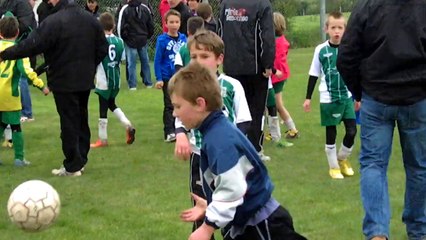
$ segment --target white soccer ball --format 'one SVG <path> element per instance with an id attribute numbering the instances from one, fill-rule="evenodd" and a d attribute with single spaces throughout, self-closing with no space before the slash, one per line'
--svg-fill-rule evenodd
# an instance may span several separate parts
<path id="1" fill-rule="evenodd" d="M 45 229 L 55 221 L 60 212 L 60 199 L 58 193 L 52 186 L 45 182 L 40 180 L 31 180 L 23 183 L 14 189 L 9 198 L 7 208 L 10 220 L 20 228 L 24 230 L 33 232 Z"/>

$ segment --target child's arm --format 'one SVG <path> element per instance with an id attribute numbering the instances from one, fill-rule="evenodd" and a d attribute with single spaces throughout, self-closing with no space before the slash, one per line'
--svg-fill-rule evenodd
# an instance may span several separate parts
<path id="1" fill-rule="evenodd" d="M 187 131 L 185 127 L 179 118 L 175 118 L 175 129 L 176 139 L 175 148 L 175 152 L 174 152 L 176 157 L 183 160 L 188 160 L 190 157 L 191 152 L 191 148 L 187 135 Z"/>
<path id="2" fill-rule="evenodd" d="M 320 47 L 318 46 L 315 50 L 309 72 L 309 76 L 307 88 L 306 98 L 303 104 L 303 107 L 305 112 L 309 112 L 310 110 L 311 97 L 315 88 L 316 82 L 318 78 L 321 74 L 321 63 L 319 60 L 319 55 Z"/>
<path id="3" fill-rule="evenodd" d="M 163 56 L 163 48 L 161 42 L 161 35 L 157 38 L 156 47 L 156 48 L 154 60 L 154 68 L 155 72 L 156 80 L 157 81 L 155 87 L 161 89 L 163 86 L 163 82 L 161 68 L 162 68 L 161 64 Z"/>
<path id="4" fill-rule="evenodd" d="M 20 59 L 16 60 L 17 67 L 19 72 L 30 81 L 31 81 L 32 85 L 40 89 L 46 96 L 49 92 L 49 89 L 45 86 L 44 82 L 40 79 L 31 67 L 30 64 L 29 58 L 22 58 L 24 59 Z"/>

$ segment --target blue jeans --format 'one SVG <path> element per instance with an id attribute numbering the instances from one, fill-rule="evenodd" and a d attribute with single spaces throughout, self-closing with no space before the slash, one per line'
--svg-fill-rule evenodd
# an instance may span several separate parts
<path id="1" fill-rule="evenodd" d="M 389 237 L 389 224 L 391 215 L 388 190 L 387 171 L 391 150 L 394 129 L 397 125 L 400 139 L 402 154 L 406 177 L 405 204 L 402 219 L 406 226 L 407 235 L 410 240 L 426 239 L 426 115 L 426 99 L 408 106 L 387 105 L 376 101 L 367 95 L 363 94 L 360 114 L 361 122 L 361 151 L 360 155 L 361 187 L 361 196 L 365 212 L 363 224 L 363 232 L 367 239 L 380 235 Z"/>
<path id="2" fill-rule="evenodd" d="M 128 80 L 127 78 L 129 88 L 136 88 L 137 84 L 136 71 L 136 67 L 137 63 L 136 58 L 136 54 L 137 56 L 138 54 L 141 65 L 141 69 L 140 76 L 142 77 L 143 83 L 147 86 L 152 86 L 151 78 L 151 74 L 147 49 L 147 44 L 143 47 L 137 49 L 135 48 L 131 48 L 127 45 L 125 45 L 126 56 L 128 75 Z"/>
<path id="3" fill-rule="evenodd" d="M 21 116 L 27 117 L 29 118 L 33 118 L 32 107 L 32 103 L 29 90 L 28 81 L 26 77 L 21 76 L 20 81 L 20 92 L 22 108 L 21 112 Z"/>

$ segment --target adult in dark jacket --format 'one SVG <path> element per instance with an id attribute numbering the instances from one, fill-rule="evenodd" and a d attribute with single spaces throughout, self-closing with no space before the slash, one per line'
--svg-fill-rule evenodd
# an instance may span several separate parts
<path id="1" fill-rule="evenodd" d="M 262 148 L 262 141 L 263 137 L 262 128 L 262 119 L 265 108 L 268 85 L 268 79 L 271 74 L 275 56 L 275 35 L 273 21 L 273 13 L 271 4 L 269 0 L 223 0 L 220 6 L 219 29 L 218 31 L 225 44 L 225 56 L 223 65 L 223 69 L 226 74 L 240 81 L 245 91 L 246 97 L 252 117 L 252 123 L 247 135 L 249 139 L 261 156 L 262 160 L 269 160 L 269 157 L 263 155 Z"/>
<path id="2" fill-rule="evenodd" d="M 50 15 L 50 12 L 53 7 L 49 2 L 49 0 L 42 0 L 42 1 L 38 6 L 36 12 L 37 10 L 38 19 L 38 23 L 41 24 L 41 23 L 46 17 Z"/>
<path id="3" fill-rule="evenodd" d="M 117 27 L 118 36 L 122 38 L 125 44 L 126 59 L 126 63 L 128 76 L 127 80 L 129 89 L 136 90 L 137 85 L 136 72 L 136 67 L 137 63 L 136 58 L 137 54 L 141 63 L 141 70 L 140 75 L 142 78 L 144 84 L 148 87 L 152 87 L 151 74 L 149 63 L 147 40 L 153 35 L 154 29 L 151 10 L 142 0 L 130 0 L 127 4 L 122 7 L 119 13 Z"/>
<path id="4" fill-rule="evenodd" d="M 99 13 L 99 8 L 98 1 L 96 0 L 87 0 L 85 6 L 85 10 L 92 14 L 92 16 L 93 16 L 98 19 L 100 14 Z"/>
<path id="5" fill-rule="evenodd" d="M 5 60 L 18 59 L 43 53 L 48 66 L 47 73 L 48 86 L 54 95 L 57 111 L 60 117 L 62 148 L 65 158 L 62 168 L 52 170 L 53 175 L 66 176 L 81 176 L 81 170 L 88 161 L 87 157 L 90 147 L 90 131 L 88 121 L 88 112 L 87 108 L 90 91 L 94 86 L 94 79 L 96 67 L 107 54 L 108 46 L 104 33 L 98 21 L 76 4 L 72 3 L 68 4 L 67 0 L 50 0 L 54 8 L 55 13 L 49 16 L 41 23 L 39 27 L 30 34 L 27 39 L 12 47 L 0 53 L 0 58 Z"/>
<path id="6" fill-rule="evenodd" d="M 406 177 L 405 201 L 402 219 L 406 226 L 408 239 L 426 239 L 426 81 L 426 1 L 377 0 L 373 1 L 359 0 L 351 14 L 346 31 L 339 47 L 339 52 L 337 60 L 337 67 L 347 86 L 357 101 L 361 100 L 360 116 L 361 120 L 361 129 L 360 178 L 361 196 L 365 212 L 363 224 L 363 232 L 367 239 L 382 240 L 389 239 L 389 226 L 391 215 L 388 190 L 387 169 L 392 148 L 392 143 L 395 125 L 398 126 L 402 156 Z"/>

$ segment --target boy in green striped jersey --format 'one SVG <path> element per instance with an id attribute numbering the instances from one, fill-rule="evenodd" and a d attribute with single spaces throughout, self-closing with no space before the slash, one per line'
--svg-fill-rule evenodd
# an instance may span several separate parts
<path id="1" fill-rule="evenodd" d="M 318 77 L 322 78 L 319 86 L 320 98 L 321 125 L 326 127 L 326 141 L 325 150 L 329 166 L 329 175 L 334 179 L 342 179 L 346 176 L 352 176 L 354 172 L 347 159 L 352 151 L 355 136 L 357 131 L 355 119 L 355 114 L 353 101 L 351 97 L 352 96 L 342 79 L 336 67 L 336 63 L 339 45 L 345 30 L 346 24 L 344 16 L 339 12 L 334 12 L 329 14 L 326 23 L 325 30 L 330 39 L 316 47 L 309 73 L 309 78 L 307 90 L 306 99 L 303 105 L 305 111 L 309 113 L 310 109 L 311 97 Z M 336 150 L 336 137 L 337 133 L 336 126 L 343 120 L 346 132 L 341 146 L 338 152 Z M 355 109 L 359 108 L 360 104 L 356 101 Z"/>
<path id="2" fill-rule="evenodd" d="M 251 115 L 248 106 L 243 87 L 239 81 L 223 74 L 219 74 L 218 67 L 222 64 L 224 56 L 224 44 L 221 38 L 216 34 L 207 30 L 200 30 L 188 39 L 188 48 L 190 52 L 191 61 L 195 61 L 206 67 L 217 76 L 221 90 L 223 102 L 222 110 L 227 118 L 232 122 L 245 134 L 250 126 L 251 120 Z M 186 129 L 177 117 L 175 125 L 176 129 L 176 136 L 175 155 L 181 159 L 190 159 L 190 189 L 193 194 L 205 198 L 202 187 L 199 164 L 200 159 L 201 135 L 199 131 L 193 129 Z M 201 225 L 203 221 L 194 222 L 193 231 Z M 189 130 L 189 140 L 187 134 Z"/>
<path id="3" fill-rule="evenodd" d="M 132 144 L 135 139 L 135 129 L 125 115 L 121 109 L 116 106 L 115 100 L 120 88 L 120 62 L 125 59 L 124 43 L 122 39 L 113 34 L 113 30 L 115 26 L 115 23 L 113 15 L 109 13 L 102 13 L 99 19 L 105 33 L 109 45 L 108 50 L 108 54 L 98 66 L 96 76 L 96 86 L 95 93 L 99 95 L 100 116 L 98 124 L 98 134 L 99 138 L 95 143 L 91 144 L 91 148 L 103 147 L 108 145 L 107 140 L 107 126 L 108 122 L 107 115 L 108 109 L 110 109 L 126 129 L 126 136 L 127 134 L 126 144 Z"/>

